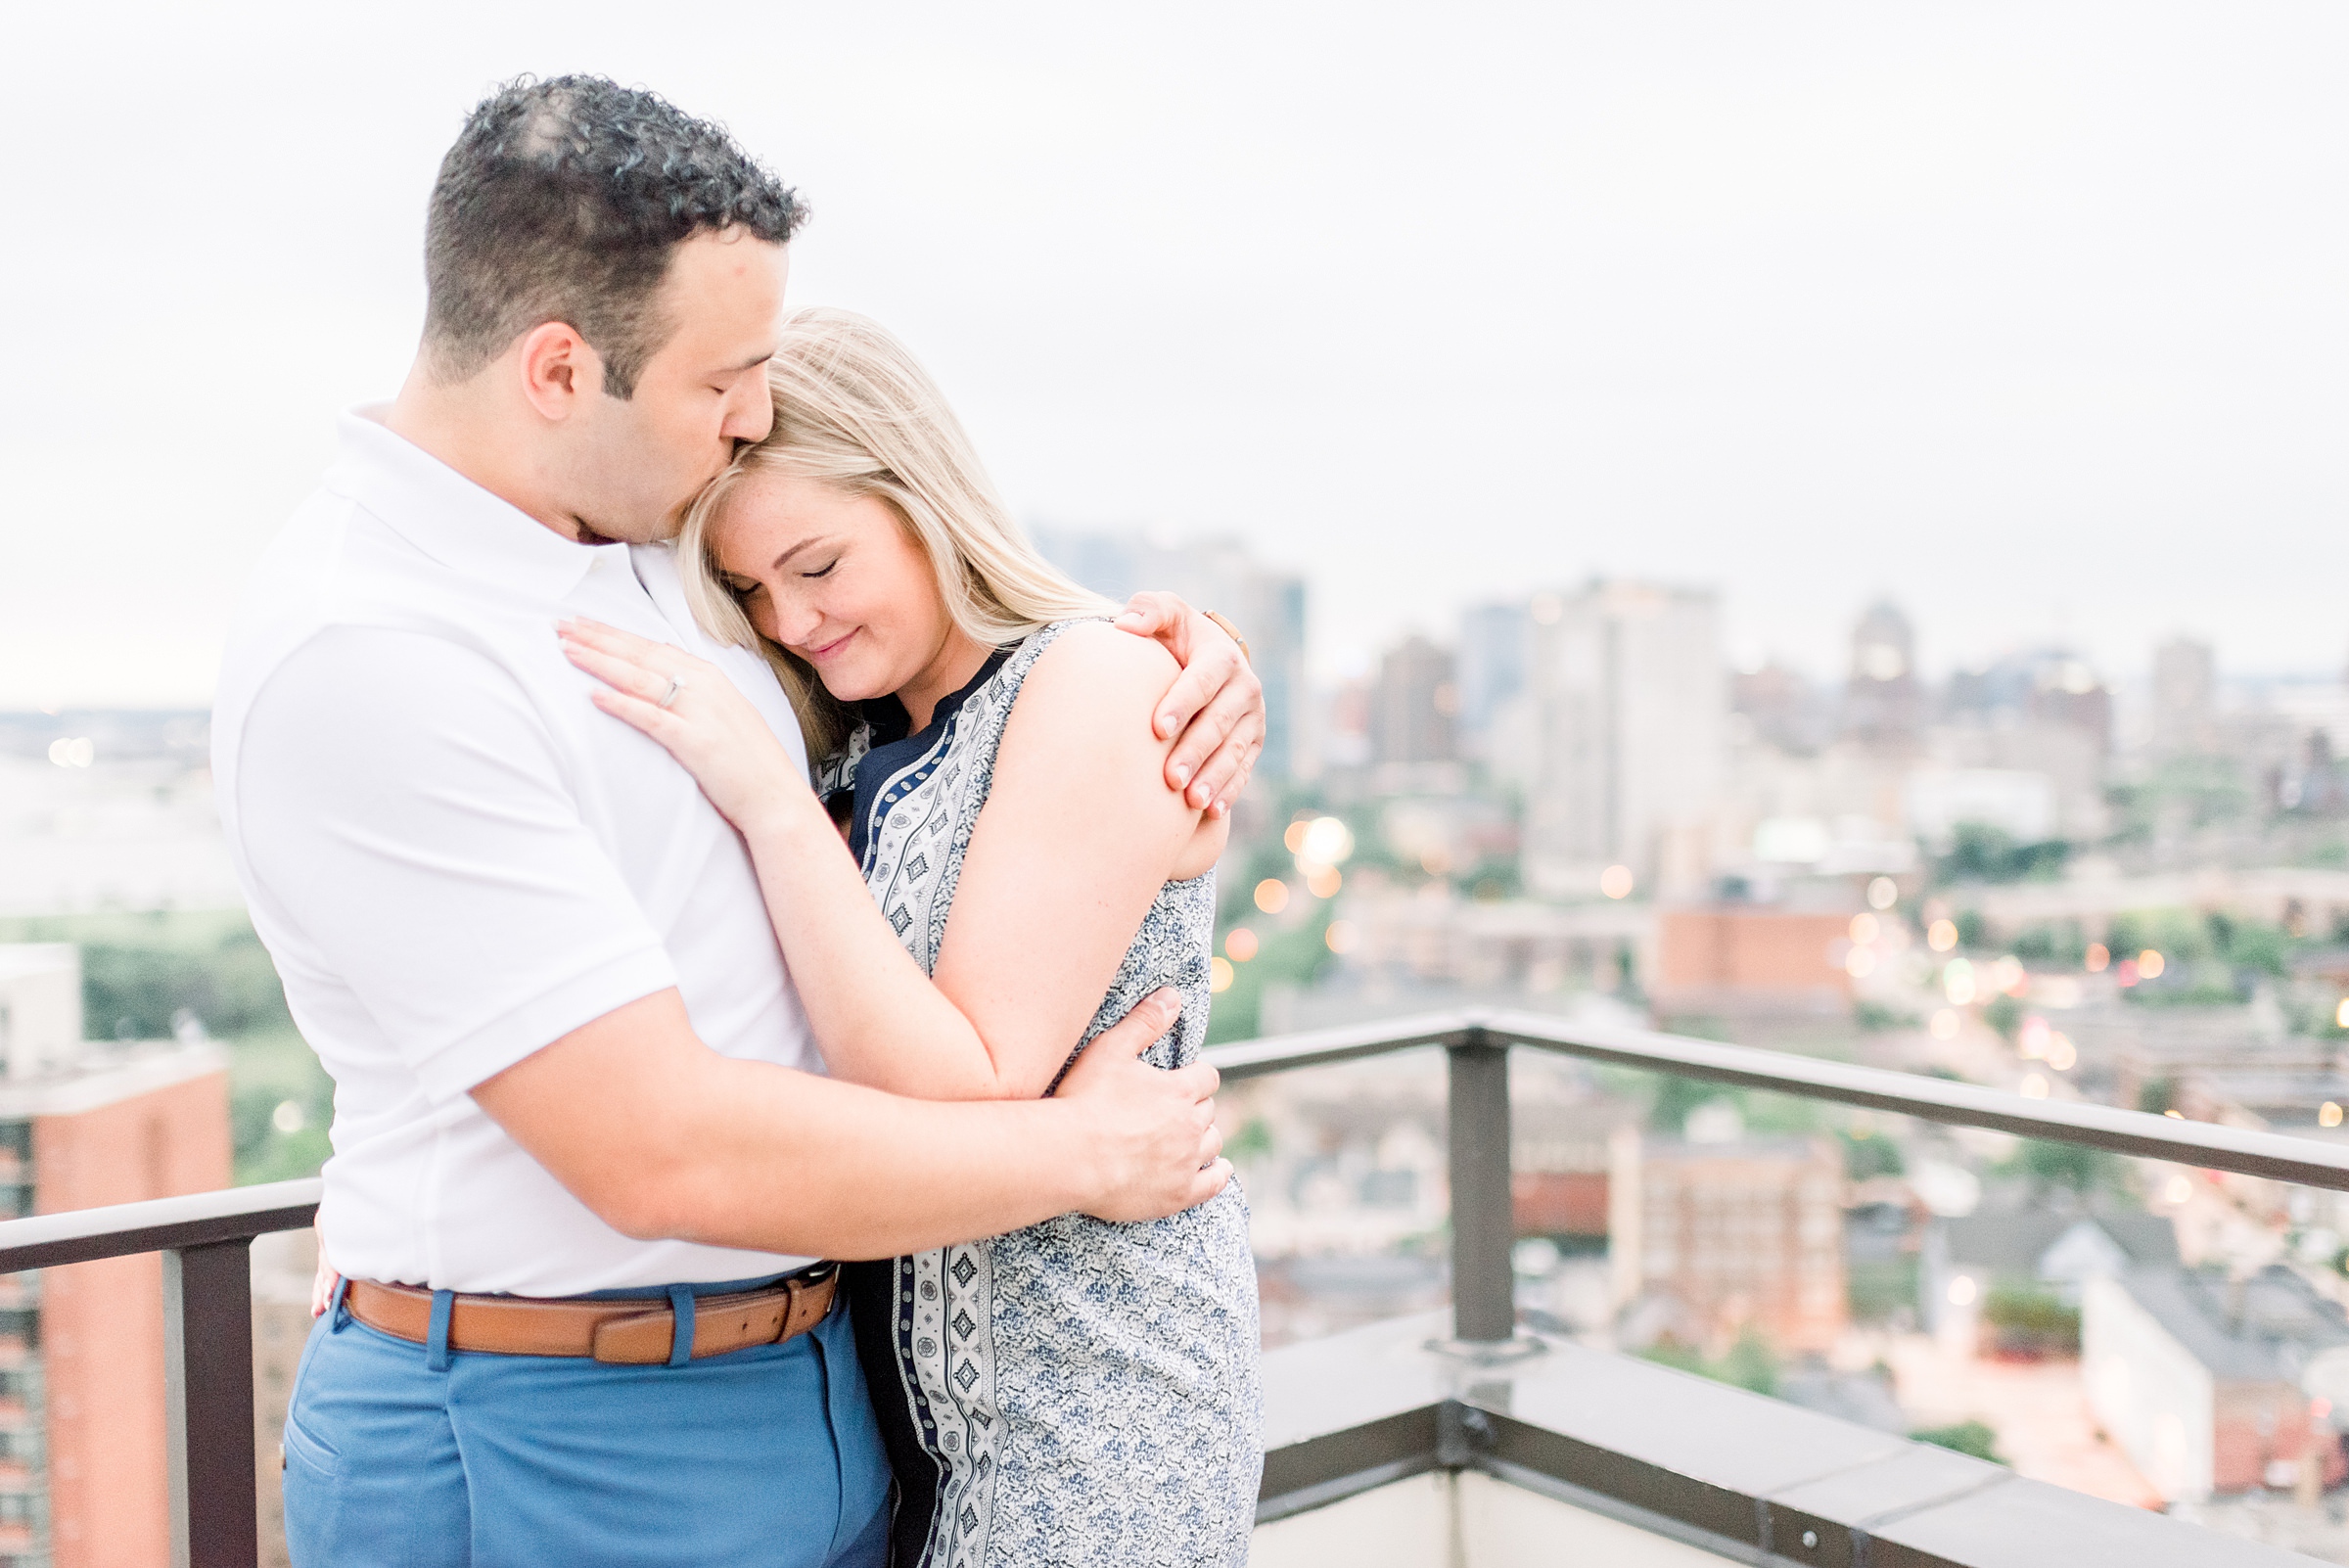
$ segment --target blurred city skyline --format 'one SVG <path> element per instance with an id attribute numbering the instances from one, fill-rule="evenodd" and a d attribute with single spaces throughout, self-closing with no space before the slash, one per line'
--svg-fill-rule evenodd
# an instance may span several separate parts
<path id="1" fill-rule="evenodd" d="M 233 599 L 254 556 L 325 464 L 334 413 L 394 391 L 421 317 L 420 214 L 437 160 L 470 104 L 516 71 L 601 70 L 722 120 L 809 198 L 816 217 L 795 249 L 794 300 L 865 309 L 903 334 L 946 385 L 1016 510 L 1038 527 L 1231 537 L 1312 584 L 1309 665 L 1317 680 L 1357 671 L 1410 629 L 1450 639 L 1459 608 L 1607 575 L 1718 589 L 1731 662 L 1775 657 L 1835 679 L 1857 617 L 1887 595 L 1912 618 L 1929 673 L 2060 643 L 2130 679 L 2178 632 L 2213 642 L 2222 671 L 2338 675 L 2346 662 L 2349 341 L 2347 17 L 2319 6 L 1689 6 L 1199 8 L 1157 19 L 1036 5 L 984 17 L 922 5 L 880 19 L 783 5 L 734 28 L 665 26 L 633 7 L 506 15 L 427 4 L 391 13 L 240 6 L 18 18 L 25 62 L 7 113 L 21 147 L 52 147 L 66 220 L 0 255 L 0 282 L 20 303 L 0 432 L 0 706 L 204 703 Z"/>

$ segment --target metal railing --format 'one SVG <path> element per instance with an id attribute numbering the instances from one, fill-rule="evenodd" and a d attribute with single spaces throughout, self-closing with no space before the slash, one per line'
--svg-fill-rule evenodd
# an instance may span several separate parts
<path id="1" fill-rule="evenodd" d="M 1452 1199 L 1451 1271 L 1455 1337 L 1468 1345 L 1503 1343 L 1514 1333 L 1507 1051 L 1515 1045 L 1613 1065 L 1891 1112 L 1934 1121 L 2349 1192 L 2349 1146 L 2084 1103 L 2037 1099 L 1969 1084 L 1633 1029 L 1574 1023 L 1543 1015 L 1470 1010 L 1287 1036 L 1213 1048 L 1207 1054 L 1227 1082 L 1435 1045 L 1447 1050 L 1449 1071 L 1449 1169 Z"/>
<path id="2" fill-rule="evenodd" d="M 1214 1048 L 1207 1053 L 1228 1082 L 1429 1046 L 1448 1052 L 1453 1334 L 1466 1348 L 1501 1346 L 1515 1335 L 1507 1052 L 1520 1046 L 1635 1069 L 1817 1099 L 2349 1192 L 2349 1147 L 2082 1103 L 2033 1099 L 1977 1085 L 1637 1030 L 1577 1024 L 1533 1014 L 1461 1011 L 1275 1038 Z M 152 1252 L 163 1253 L 174 1561 L 183 1568 L 253 1568 L 258 1558 L 250 1250 L 253 1237 L 311 1223 L 321 1183 L 306 1180 L 0 1222 L 0 1273 Z"/>

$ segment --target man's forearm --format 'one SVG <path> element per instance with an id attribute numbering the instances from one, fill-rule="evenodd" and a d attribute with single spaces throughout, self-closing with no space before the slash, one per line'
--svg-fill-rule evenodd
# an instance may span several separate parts
<path id="1" fill-rule="evenodd" d="M 875 1257 L 994 1234 L 1099 1202 L 1108 1165 L 1097 1123 L 1073 1104 L 1057 1101 L 938 1103 L 912 1100 L 770 1064 L 718 1057 L 694 1037 L 677 992 L 666 991 L 617 1009 L 475 1087 L 475 1100 L 588 1208 L 625 1233 L 801 1255 Z"/>
<path id="2" fill-rule="evenodd" d="M 1009 1231 L 1082 1207 L 1098 1194 L 1088 1126 L 1071 1105 L 1052 1101 L 923 1102 L 760 1064 L 727 1061 L 692 1118 L 696 1125 L 660 1190 L 670 1211 L 658 1217 L 652 1233 L 716 1245 L 845 1259 L 885 1257 Z"/>

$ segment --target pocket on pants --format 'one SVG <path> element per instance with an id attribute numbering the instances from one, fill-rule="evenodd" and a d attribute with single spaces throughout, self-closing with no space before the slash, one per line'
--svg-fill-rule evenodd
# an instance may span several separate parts
<path id="1" fill-rule="evenodd" d="M 341 1501 L 338 1451 L 308 1431 L 290 1409 L 283 1431 L 284 1467 L 282 1485 L 287 1550 L 294 1568 L 331 1568 Z"/>

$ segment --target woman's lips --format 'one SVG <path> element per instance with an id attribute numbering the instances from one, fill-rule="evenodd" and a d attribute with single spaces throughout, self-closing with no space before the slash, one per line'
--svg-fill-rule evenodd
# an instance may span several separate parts
<path id="1" fill-rule="evenodd" d="M 857 632 L 853 629 L 825 644 L 808 646 L 803 650 L 803 656 L 814 663 L 825 662 L 840 653 Z"/>

